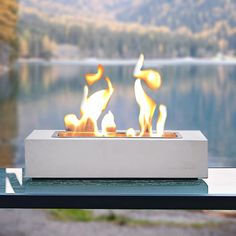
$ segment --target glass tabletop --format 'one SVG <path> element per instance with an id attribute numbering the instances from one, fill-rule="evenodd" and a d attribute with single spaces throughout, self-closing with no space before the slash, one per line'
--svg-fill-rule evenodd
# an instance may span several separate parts
<path id="1" fill-rule="evenodd" d="M 166 195 L 207 195 L 211 194 L 236 195 L 236 168 L 209 168 L 209 177 L 206 179 L 198 179 L 194 180 L 188 179 L 33 179 L 24 177 L 24 169 L 20 168 L 2 168 L 0 171 L 0 195 L 14 194 L 35 195 L 39 194 L 42 195 L 118 195 Z"/>
<path id="2" fill-rule="evenodd" d="M 126 179 L 38 179 L 24 178 L 24 169 L 20 168 L 2 168 L 0 171 L 0 207 L 4 207 L 4 202 L 17 207 L 20 199 L 22 207 L 36 206 L 34 207 L 54 206 L 54 202 L 60 201 L 55 206 L 62 207 L 62 205 L 66 207 L 72 207 L 79 206 L 89 208 L 107 208 L 107 202 L 111 201 L 112 205 L 109 205 L 110 208 L 123 208 L 125 198 L 130 204 L 125 206 L 128 208 L 139 208 L 142 204 L 143 208 L 148 208 L 152 206 L 156 209 L 158 205 L 163 208 L 171 206 L 166 204 L 171 204 L 176 208 L 189 208 L 194 209 L 213 204 L 213 208 L 227 209 L 236 208 L 236 168 L 209 168 L 209 175 L 208 179 L 201 180 L 179 179 Z M 234 204 L 226 207 L 225 203 L 229 204 L 229 199 Z M 40 205 L 45 200 L 45 205 Z M 37 201 L 42 201 L 38 206 Z M 72 203 L 73 201 L 77 203 L 74 206 Z M 162 200 L 164 205 L 159 205 Z M 62 202 L 63 199 L 70 202 Z M 216 206 L 219 202 L 222 206 Z M 207 203 L 208 199 L 212 202 Z M 176 207 L 172 204 L 177 203 Z M 31 201 L 31 205 L 27 205 Z M 102 201 L 96 202 L 100 199 Z"/>

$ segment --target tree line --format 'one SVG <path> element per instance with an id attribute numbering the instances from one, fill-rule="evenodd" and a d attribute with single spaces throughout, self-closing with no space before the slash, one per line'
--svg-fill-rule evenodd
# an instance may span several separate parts
<path id="1" fill-rule="evenodd" d="M 171 30 L 168 26 L 151 26 L 123 24 L 121 28 L 118 22 L 116 25 L 114 22 L 104 25 L 88 22 L 69 24 L 59 20 L 53 21 L 48 18 L 44 18 L 34 12 L 22 15 L 18 17 L 18 0 L 0 0 L 0 64 L 17 57 L 30 58 L 44 58 L 49 59 L 53 57 L 58 57 L 57 53 L 62 45 L 71 45 L 77 50 L 78 58 L 96 57 L 105 58 L 136 58 L 139 53 L 144 53 L 149 58 L 189 57 L 211 57 L 219 53 L 232 56 L 236 56 L 236 27 L 234 27 L 224 20 L 218 20 L 212 27 L 208 27 L 198 32 L 193 32 L 185 26 L 180 27 Z"/>
<path id="2" fill-rule="evenodd" d="M 182 57 L 206 57 L 214 56 L 219 52 L 226 54 L 235 55 L 236 45 L 236 29 L 231 27 L 224 21 L 217 22 L 214 27 L 197 33 L 193 33 L 185 27 L 181 27 L 175 30 L 171 30 L 167 27 L 153 27 L 143 30 L 145 27 L 128 29 L 116 30 L 115 27 L 99 26 L 89 23 L 85 25 L 69 25 L 58 23 L 47 22 L 35 15 L 26 15 L 21 20 L 19 24 L 19 55 L 22 57 L 36 57 L 49 58 L 53 57 L 56 50 L 62 45 L 66 44 L 75 46 L 78 50 L 78 58 L 93 57 L 124 58 L 133 58 L 143 51 L 149 58 Z"/>

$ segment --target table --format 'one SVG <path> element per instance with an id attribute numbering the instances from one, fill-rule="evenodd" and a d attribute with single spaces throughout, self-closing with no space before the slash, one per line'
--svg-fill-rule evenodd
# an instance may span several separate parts
<path id="1" fill-rule="evenodd" d="M 218 209 L 236 209 L 236 168 L 209 168 L 209 175 L 208 179 L 202 180 L 167 180 L 149 179 L 131 180 L 113 179 L 108 180 L 102 179 L 36 179 L 24 178 L 24 169 L 20 168 L 0 168 L 0 208 L 69 208 L 92 209 Z"/>

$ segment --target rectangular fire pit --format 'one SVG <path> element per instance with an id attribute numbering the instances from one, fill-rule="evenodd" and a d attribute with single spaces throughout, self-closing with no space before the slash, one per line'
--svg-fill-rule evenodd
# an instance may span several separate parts
<path id="1" fill-rule="evenodd" d="M 203 134 L 199 131 L 168 131 L 171 133 L 175 133 L 177 137 L 168 137 L 168 133 L 161 138 L 155 137 L 61 137 L 59 134 L 64 131 L 46 130 L 35 130 L 25 139 L 25 176 L 33 178 L 207 178 L 208 174 L 208 148 L 207 140 Z"/>

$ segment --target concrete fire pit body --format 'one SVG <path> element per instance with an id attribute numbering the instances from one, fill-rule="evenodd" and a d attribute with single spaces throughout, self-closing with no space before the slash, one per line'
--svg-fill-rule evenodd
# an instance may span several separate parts
<path id="1" fill-rule="evenodd" d="M 207 178 L 208 174 L 208 142 L 204 135 L 199 131 L 171 131 L 179 134 L 178 138 L 135 137 L 129 138 L 95 137 L 83 137 L 63 138 L 55 137 L 55 130 L 35 130 L 25 139 L 25 173 L 26 177 L 37 178 Z"/>

